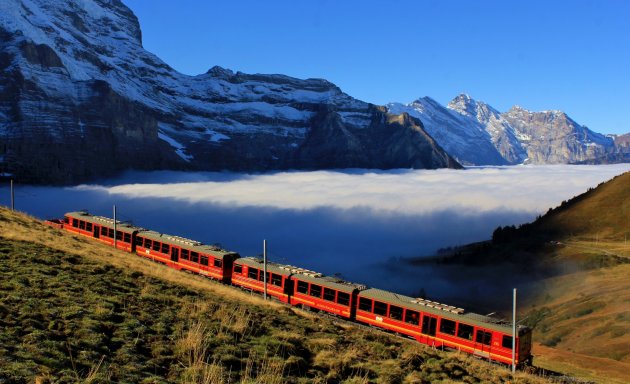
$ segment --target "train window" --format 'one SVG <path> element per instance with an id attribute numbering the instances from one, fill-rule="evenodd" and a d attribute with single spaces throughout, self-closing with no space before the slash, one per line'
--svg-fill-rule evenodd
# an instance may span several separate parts
<path id="1" fill-rule="evenodd" d="M 144 245 L 143 244 L 144 239 L 140 237 L 136 237 L 135 240 L 135 245 L 140 246 Z M 104 229 L 103 227 L 102 229 Z"/>
<path id="2" fill-rule="evenodd" d="M 157 241 L 153 241 L 153 245 L 152 248 L 154 251 L 158 251 L 159 253 L 160 249 L 161 243 Z"/>
<path id="3" fill-rule="evenodd" d="M 274 274 L 271 275 L 271 284 L 277 286 L 282 286 L 282 276 L 274 273 Z"/>
<path id="4" fill-rule="evenodd" d="M 181 249 L 181 258 L 185 260 L 189 260 L 189 250 L 185 249 Z"/>
<path id="5" fill-rule="evenodd" d="M 512 349 L 512 336 L 510 335 L 504 335 L 502 338 L 502 347 Z"/>
<path id="6" fill-rule="evenodd" d="M 264 278 L 264 271 L 262 270 L 261 269 L 258 277 L 259 281 L 263 282 L 265 281 Z M 269 279 L 266 280 L 269 281 Z"/>
<path id="7" fill-rule="evenodd" d="M 190 256 L 190 260 L 191 262 L 198 263 L 199 261 L 199 254 L 197 252 L 191 251 Z"/>
<path id="8" fill-rule="evenodd" d="M 114 233 L 113 229 L 108 229 L 108 237 L 109 237 L 113 239 L 114 237 Z"/>
<path id="9" fill-rule="evenodd" d="M 74 219 L 73 218 L 72 225 L 72 226 L 76 228 L 77 226 L 78 228 L 79 223 L 78 225 L 78 220 Z"/>
<path id="10" fill-rule="evenodd" d="M 79 224 L 79 228 L 83 230 L 85 230 L 85 224 L 87 224 L 83 221 L 80 221 Z"/>
<path id="11" fill-rule="evenodd" d="M 338 304 L 343 305 L 349 305 L 350 301 L 350 296 L 348 293 L 342 292 L 338 292 L 337 301 Z"/>
<path id="12" fill-rule="evenodd" d="M 258 280 L 258 269 L 250 267 L 249 266 L 248 277 L 251 279 Z"/>
<path id="13" fill-rule="evenodd" d="M 324 288 L 324 297 L 323 295 L 324 300 L 330 301 L 333 302 L 335 301 L 335 295 L 336 291 L 332 289 L 328 288 Z"/>
<path id="14" fill-rule="evenodd" d="M 119 240 L 123 240 L 123 233 L 119 231 L 116 231 L 116 239 Z"/>
<path id="15" fill-rule="evenodd" d="M 88 231 L 92 231 L 93 227 L 92 229 L 92 224 L 90 223 L 86 223 L 86 230 Z"/>
<path id="16" fill-rule="evenodd" d="M 401 307 L 390 305 L 389 316 L 391 318 L 397 320 L 402 320 L 403 315 L 403 311 Z"/>
<path id="17" fill-rule="evenodd" d="M 308 292 L 308 283 L 303 281 L 297 281 L 297 292 L 304 294 L 307 294 Z"/>
<path id="18" fill-rule="evenodd" d="M 455 321 L 450 320 L 446 319 L 441 319 L 440 323 L 440 327 L 439 329 L 441 333 L 452 335 L 455 335 L 456 328 L 456 324 Z"/>
<path id="19" fill-rule="evenodd" d="M 234 264 L 233 271 L 236 274 L 242 274 L 242 265 Z"/>
<path id="20" fill-rule="evenodd" d="M 63 220 L 65 224 L 68 224 L 69 222 L 69 218 L 66 216 L 65 215 Z"/>
<path id="21" fill-rule="evenodd" d="M 477 343 L 481 343 L 485 345 L 490 345 L 491 343 L 491 333 L 480 330 L 479 329 L 476 333 L 476 341 Z"/>
<path id="22" fill-rule="evenodd" d="M 169 245 L 167 244 L 162 243 L 161 248 L 161 253 L 168 254 L 169 252 Z"/>
<path id="23" fill-rule="evenodd" d="M 131 235 L 128 233 L 124 233 L 124 237 L 123 241 L 127 243 L 131 243 Z"/>
<path id="24" fill-rule="evenodd" d="M 201 255 L 203 256 L 200 257 L 200 264 L 206 266 L 208 266 L 208 258 L 209 257 Z"/>
<path id="25" fill-rule="evenodd" d="M 213 263 L 214 267 L 221 268 L 222 266 L 222 260 L 216 259 L 214 259 Z"/>
<path id="26" fill-rule="evenodd" d="M 106 237 L 108 236 L 108 232 L 107 228 L 103 227 L 101 227 L 101 234 L 102 236 L 106 236 Z"/>
<path id="27" fill-rule="evenodd" d="M 322 287 L 318 285 L 314 284 L 311 284 L 310 292 L 310 296 L 317 297 L 321 297 L 322 289 Z"/>
<path id="28" fill-rule="evenodd" d="M 372 310 L 372 300 L 370 299 L 364 298 L 360 298 L 359 303 L 359 309 L 365 311 L 371 312 Z"/>
<path id="29" fill-rule="evenodd" d="M 376 301 L 374 301 L 374 313 L 378 315 L 382 315 L 385 316 L 387 312 L 387 304 L 382 302 Z"/>
<path id="30" fill-rule="evenodd" d="M 419 325 L 419 322 L 420 316 L 418 312 L 412 310 L 406 309 L 405 312 L 405 317 L 404 321 L 407 323 L 415 325 Z"/>
<path id="31" fill-rule="evenodd" d="M 474 327 L 470 325 L 461 323 L 459 323 L 457 332 L 457 336 L 461 338 L 471 340 L 473 339 L 473 335 Z"/>

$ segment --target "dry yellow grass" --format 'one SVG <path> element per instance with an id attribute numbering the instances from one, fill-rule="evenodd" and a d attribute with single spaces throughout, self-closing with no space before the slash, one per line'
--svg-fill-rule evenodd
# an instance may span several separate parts
<path id="1" fill-rule="evenodd" d="M 5 239 L 20 240 L 42 245 L 54 249 L 110 264 L 116 267 L 138 271 L 152 277 L 160 278 L 169 282 L 195 289 L 213 293 L 229 299 L 237 300 L 244 303 L 267 306 L 280 309 L 285 307 L 278 303 L 271 301 L 265 301 L 259 296 L 232 288 L 196 275 L 181 272 L 157 263 L 149 262 L 145 259 L 123 251 L 116 250 L 111 247 L 82 236 L 73 234 L 47 226 L 41 220 L 19 212 L 12 212 L 4 207 L 0 207 L 0 216 L 7 218 L 8 220 L 0 222 L 0 232 Z"/>
<path id="2" fill-rule="evenodd" d="M 549 279 L 542 283 L 541 296 L 534 300 L 538 305 L 529 309 L 540 310 L 546 308 L 548 315 L 535 329 L 534 338 L 549 346 L 537 344 L 534 349 L 535 364 L 544 368 L 567 372 L 602 383 L 611 382 L 630 382 L 630 264 L 624 264 L 613 267 L 579 272 Z M 549 344 L 555 346 L 550 349 Z"/>
<path id="3" fill-rule="evenodd" d="M 599 186 L 595 189 L 573 199 L 550 214 L 546 215 L 541 221 L 540 229 L 560 233 L 570 237 L 577 236 L 583 239 L 595 242 L 611 240 L 618 243 L 630 240 L 630 181 L 630 172 L 626 172 Z"/>
<path id="4" fill-rule="evenodd" d="M 314 377 L 302 377 L 299 382 L 327 382 L 338 379 L 356 383 L 375 382 L 385 383 L 394 381 L 407 382 L 432 381 L 455 382 L 458 375 L 474 381 L 528 383 L 542 383 L 547 381 L 521 373 L 513 375 L 503 368 L 491 366 L 464 356 L 436 351 L 377 332 L 369 332 L 345 325 L 340 327 L 329 320 L 298 311 L 305 318 L 297 319 L 293 316 L 284 316 L 280 321 L 290 325 L 290 330 L 273 327 L 275 320 L 260 324 L 253 324 L 251 304 L 278 312 L 278 316 L 295 311 L 282 305 L 264 301 L 260 298 L 200 277 L 180 272 L 79 236 L 60 231 L 44 225 L 37 219 L 0 208 L 0 232 L 3 239 L 19 240 L 59 250 L 64 255 L 72 254 L 94 261 L 99 265 L 109 264 L 122 269 L 134 271 L 196 291 L 211 293 L 206 298 L 213 297 L 212 302 L 193 299 L 182 303 L 174 296 L 164 294 L 152 283 L 139 279 L 137 292 L 141 301 L 167 308 L 173 303 L 180 302 L 173 316 L 185 322 L 173 335 L 173 351 L 180 373 L 175 381 L 186 383 L 225 383 L 234 373 L 222 359 L 226 354 L 212 354 L 212 349 L 225 347 L 244 359 L 244 369 L 237 375 L 240 383 L 282 383 L 289 371 L 293 377 L 310 373 Z M 106 368 L 96 359 L 91 370 L 80 375 L 80 380 L 90 380 L 97 375 L 102 379 L 112 367 Z M 96 318 L 109 312 L 106 304 L 97 302 L 90 314 Z M 244 352 L 236 347 L 239 339 L 250 339 L 251 348 Z M 161 346 L 154 345 L 151 353 L 159 353 Z M 85 271 L 103 268 L 89 264 Z M 255 343 L 247 332 L 257 332 Z M 314 367 L 309 356 L 320 364 L 320 368 Z M 71 308 L 66 308 L 68 312 L 79 313 Z M 264 310 L 270 316 L 272 311 Z"/>
<path id="5" fill-rule="evenodd" d="M 592 381 L 603 384 L 626 384 L 630 382 L 630 364 L 619 362 L 609 359 L 604 359 L 572 352 L 555 348 L 551 348 L 538 344 L 534 344 L 534 352 L 536 356 L 537 365 L 552 370 L 563 372 L 571 372 L 576 376 L 584 380 Z"/>

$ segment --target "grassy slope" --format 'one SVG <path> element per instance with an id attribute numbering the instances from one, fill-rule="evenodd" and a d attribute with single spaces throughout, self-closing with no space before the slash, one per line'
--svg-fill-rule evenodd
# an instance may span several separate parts
<path id="1" fill-rule="evenodd" d="M 572 362 L 566 364 L 584 370 L 588 374 L 604 377 L 608 368 L 614 371 L 620 382 L 630 382 L 630 263 L 630 244 L 626 240 L 630 235 L 630 173 L 626 173 L 564 204 L 546 215 L 535 223 L 534 231 L 555 237 L 556 242 L 549 261 L 575 272 L 566 274 L 543 281 L 538 295 L 532 299 L 532 315 L 536 322 L 540 319 L 536 327 L 536 337 L 543 345 L 539 350 L 543 355 L 539 360 L 549 364 L 557 364 L 551 359 L 545 359 L 544 354 L 551 351 L 543 346 L 552 347 L 576 354 Z M 588 364 L 589 357 L 603 358 L 599 364 Z"/>
<path id="2" fill-rule="evenodd" d="M 521 317 L 534 327 L 535 364 L 604 383 L 630 383 L 630 173 L 625 173 L 563 204 L 534 222 L 513 231 L 500 241 L 471 245 L 456 249 L 454 255 L 443 258 L 440 262 L 456 265 L 463 263 L 473 268 L 485 269 L 484 264 L 496 266 L 495 274 L 517 276 L 524 284 L 520 298 L 522 306 Z"/>
<path id="3" fill-rule="evenodd" d="M 88 240 L 46 227 L 34 218 L 0 209 L 0 382 L 141 382 L 148 383 L 171 382 L 196 383 L 248 382 L 273 383 L 289 382 L 408 383 L 435 382 L 508 382 L 540 383 L 543 379 L 520 373 L 513 377 L 506 369 L 489 365 L 462 354 L 440 352 L 378 332 L 374 333 L 303 313 L 192 275 L 182 273 Z"/>

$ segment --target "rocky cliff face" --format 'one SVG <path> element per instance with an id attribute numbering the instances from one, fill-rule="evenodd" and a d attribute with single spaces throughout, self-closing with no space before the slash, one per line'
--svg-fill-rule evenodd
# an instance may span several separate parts
<path id="1" fill-rule="evenodd" d="M 445 107 L 430 99 L 423 98 L 406 105 L 394 103 L 388 105 L 389 111 L 397 113 L 407 112 L 420 119 L 437 142 L 459 161 L 465 164 L 476 165 L 517 164 L 525 163 L 542 164 L 573 163 L 589 162 L 593 163 L 618 160 L 623 161 L 624 155 L 609 155 L 628 152 L 610 137 L 592 131 L 578 124 L 561 111 L 531 112 L 519 107 L 514 107 L 506 113 L 501 113 L 487 104 L 477 101 L 466 95 L 459 95 Z"/>
<path id="2" fill-rule="evenodd" d="M 450 154 L 463 164 L 470 165 L 482 164 L 491 165 L 503 165 L 508 163 L 491 142 L 491 137 L 481 124 L 473 119 L 464 116 L 442 106 L 434 100 L 428 97 L 423 97 L 407 105 L 396 103 L 390 103 L 387 107 L 391 113 L 407 113 L 421 120 L 426 131 Z"/>
<path id="3" fill-rule="evenodd" d="M 556 111 L 532 112 L 516 106 L 501 115 L 519 136 L 521 144 L 527 152 L 529 162 L 536 164 L 551 163 L 575 163 L 598 158 L 614 150 L 614 142 L 610 138 L 598 133 L 594 132 L 570 119 L 564 112 Z"/>
<path id="4" fill-rule="evenodd" d="M 0 171 L 9 172 L 27 182 L 69 183 L 109 174 L 126 168 L 147 169 L 236 170 L 240 171 L 356 167 L 412 167 L 423 168 L 460 167 L 425 132 L 420 122 L 409 117 L 391 117 L 385 109 L 354 99 L 326 80 L 316 79 L 301 80 L 281 75 L 249 75 L 215 67 L 200 76 L 188 76 L 178 73 L 142 47 L 140 26 L 134 14 L 119 0 L 71 0 L 60 2 L 44 0 L 5 0 L 0 5 Z"/>

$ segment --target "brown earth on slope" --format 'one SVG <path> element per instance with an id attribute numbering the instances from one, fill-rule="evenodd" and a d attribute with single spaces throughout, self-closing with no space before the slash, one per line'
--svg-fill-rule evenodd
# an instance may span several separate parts
<path id="1" fill-rule="evenodd" d="M 461 273 L 453 275 L 458 284 L 463 284 L 472 276 L 485 276 L 488 286 L 499 292 L 510 291 L 512 287 L 519 287 L 519 319 L 534 328 L 534 364 L 602 383 L 630 383 L 630 171 L 561 204 L 533 222 L 519 227 L 508 226 L 495 230 L 492 241 L 459 247 L 430 260 L 417 260 L 419 264 L 430 264 Z M 499 302 L 498 298 L 479 295 L 479 303 Z M 509 314 L 510 302 L 503 300 L 504 312 Z"/>

